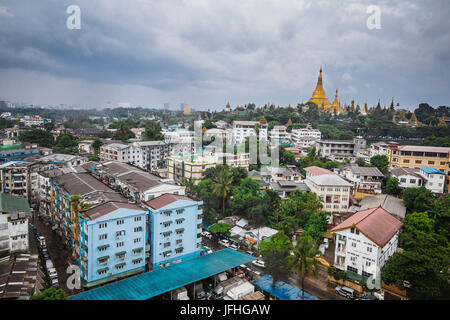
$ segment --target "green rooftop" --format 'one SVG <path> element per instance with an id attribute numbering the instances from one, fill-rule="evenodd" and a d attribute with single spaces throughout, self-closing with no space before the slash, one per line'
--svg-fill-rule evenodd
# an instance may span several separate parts
<path id="1" fill-rule="evenodd" d="M 6 213 L 13 212 L 25 212 L 26 216 L 31 216 L 31 212 L 29 204 L 26 198 L 18 196 L 11 195 L 3 193 L 0 193 L 0 212 Z"/>

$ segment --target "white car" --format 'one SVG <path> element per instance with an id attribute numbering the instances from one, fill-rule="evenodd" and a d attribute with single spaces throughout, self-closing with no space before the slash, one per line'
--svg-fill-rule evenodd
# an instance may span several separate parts
<path id="1" fill-rule="evenodd" d="M 228 247 L 230 248 L 237 251 L 238 250 L 238 246 L 237 245 L 233 243 L 234 244 L 232 244 Z"/>
<path id="2" fill-rule="evenodd" d="M 56 276 L 58 276 L 55 268 L 51 268 L 48 270 L 48 274 L 50 279 L 54 279 L 58 277 Z"/>
<path id="3" fill-rule="evenodd" d="M 255 260 L 251 262 L 253 263 L 252 264 L 259 267 L 264 268 L 265 268 L 265 264 L 264 261 L 260 260 Z"/>

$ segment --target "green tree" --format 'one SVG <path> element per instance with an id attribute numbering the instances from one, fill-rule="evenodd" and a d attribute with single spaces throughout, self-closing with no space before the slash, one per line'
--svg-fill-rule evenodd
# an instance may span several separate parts
<path id="1" fill-rule="evenodd" d="M 325 212 L 321 211 L 322 212 L 313 212 L 310 216 L 305 225 L 305 234 L 310 235 L 314 241 L 318 243 L 322 241 L 323 235 L 326 231 L 327 230 L 328 220 L 327 215 Z"/>
<path id="2" fill-rule="evenodd" d="M 241 180 L 240 184 L 232 190 L 232 198 L 230 202 L 233 213 L 239 215 L 245 216 L 247 218 L 251 219 L 250 209 L 254 207 L 260 203 L 262 198 L 259 191 L 260 186 L 255 180 L 250 177 Z"/>
<path id="3" fill-rule="evenodd" d="M 227 198 L 231 191 L 233 178 L 227 166 L 223 165 L 216 178 L 214 182 L 213 189 L 213 193 L 222 198 L 222 217 L 226 216 L 225 215 L 225 211 Z"/>
<path id="4" fill-rule="evenodd" d="M 67 296 L 63 289 L 55 289 L 54 287 L 50 287 L 38 294 L 32 295 L 29 300 L 67 300 Z"/>
<path id="5" fill-rule="evenodd" d="M 387 262 L 382 271 L 382 280 L 388 284 L 392 283 L 401 284 L 405 281 L 409 281 L 415 290 L 412 290 L 414 298 L 425 299 L 450 299 L 450 288 L 448 285 L 450 278 L 449 268 L 450 262 L 450 249 L 448 241 L 446 237 L 434 232 L 435 222 L 427 213 L 421 212 L 416 212 L 406 216 L 405 220 L 404 231 L 399 236 L 399 246 L 404 250 L 394 254 Z"/>
<path id="6" fill-rule="evenodd" d="M 429 190 L 422 186 L 423 187 L 410 187 L 403 190 L 403 200 L 405 205 L 410 212 L 415 211 L 421 212 L 426 211 L 433 209 L 436 203 L 433 193 Z"/>
<path id="7" fill-rule="evenodd" d="M 272 286 L 275 286 L 276 281 L 280 280 L 284 277 L 290 273 L 290 268 L 289 261 L 290 253 L 293 248 L 289 238 L 283 231 L 279 231 L 278 233 L 271 237 L 270 241 L 265 241 L 260 244 L 261 249 L 261 253 L 264 259 L 266 270 L 266 272 L 272 276 L 273 280 Z"/>
<path id="8" fill-rule="evenodd" d="M 228 224 L 226 223 L 220 222 L 210 226 L 208 230 L 212 233 L 216 235 L 221 235 L 230 236 L 230 234 L 231 226 Z"/>
<path id="9" fill-rule="evenodd" d="M 23 142 L 36 143 L 42 147 L 46 147 L 49 148 L 53 147 L 54 142 L 52 134 L 44 130 L 35 129 L 33 130 L 26 131 L 19 136 L 19 140 Z"/>
<path id="10" fill-rule="evenodd" d="M 103 144 L 103 142 L 97 137 L 95 137 L 94 140 L 93 145 L 92 145 L 95 151 L 95 153 L 99 153 L 100 149 L 100 148 Z"/>
<path id="11" fill-rule="evenodd" d="M 386 155 L 374 155 L 370 160 L 371 165 L 378 168 L 379 170 L 385 174 L 389 173 L 388 172 L 388 169 L 389 161 Z"/>
<path id="12" fill-rule="evenodd" d="M 390 178 L 389 178 L 386 183 L 386 193 L 390 195 L 398 196 L 401 194 L 402 190 L 400 186 L 400 182 L 399 182 L 398 178 L 394 177 Z"/>
<path id="13" fill-rule="evenodd" d="M 366 162 L 365 162 L 364 158 L 358 157 L 360 158 L 357 158 L 355 163 L 359 166 L 361 167 L 365 167 L 366 166 Z"/>
<path id="14" fill-rule="evenodd" d="M 317 260 L 315 259 L 316 255 L 320 253 L 317 246 L 312 237 L 308 235 L 303 235 L 300 239 L 293 251 L 294 255 L 289 257 L 291 264 L 298 275 L 301 284 L 302 292 L 302 298 L 304 298 L 304 280 L 307 275 L 317 276 Z"/>

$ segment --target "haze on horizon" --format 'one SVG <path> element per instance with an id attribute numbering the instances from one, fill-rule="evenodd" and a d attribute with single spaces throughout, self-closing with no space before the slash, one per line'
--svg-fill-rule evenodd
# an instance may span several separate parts
<path id="1" fill-rule="evenodd" d="M 419 103 L 426 102 L 433 106 L 449 105 L 450 91 L 450 7 L 447 0 L 422 1 L 356 0 L 327 1 L 323 0 L 247 0 L 175 0 L 169 1 L 135 0 L 122 1 L 116 0 L 40 0 L 1 0 L 0 5 L 0 99 L 44 105 L 78 105 L 95 107 L 117 106 L 121 103 L 159 108 L 167 101 L 174 110 L 183 102 L 197 109 L 223 109 L 228 100 L 233 107 L 251 102 L 262 105 L 268 102 L 283 106 L 308 101 L 315 87 L 319 68 L 323 64 L 324 86 L 328 99 L 333 100 L 337 88 L 341 103 L 350 103 L 353 98 L 356 103 L 374 105 L 380 99 L 382 105 L 388 105 L 392 98 L 404 108 L 415 109 Z M 81 30 L 70 30 L 66 28 L 67 7 L 73 3 L 81 8 Z M 378 5 L 381 10 L 381 30 L 369 30 L 366 26 L 368 5 Z"/>

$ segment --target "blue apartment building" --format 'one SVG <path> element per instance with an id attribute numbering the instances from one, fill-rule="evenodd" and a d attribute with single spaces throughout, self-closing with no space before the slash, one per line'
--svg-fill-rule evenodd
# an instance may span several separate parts
<path id="1" fill-rule="evenodd" d="M 201 247 L 202 215 L 203 211 L 202 207 L 203 201 L 196 201 L 186 196 L 170 194 L 164 194 L 147 202 L 146 204 L 149 210 L 149 228 L 150 258 L 150 264 L 155 269 L 165 267 L 190 259 L 200 256 Z"/>
<path id="2" fill-rule="evenodd" d="M 133 204 L 121 202 L 110 201 L 95 206 L 83 212 L 79 216 L 79 223 L 80 233 L 79 242 L 81 275 L 84 287 L 90 287 L 145 271 L 145 255 L 146 225 L 147 211 Z"/>

